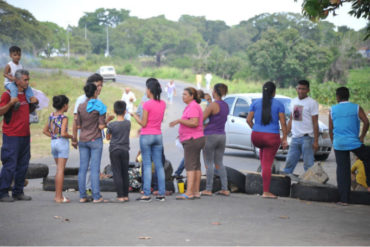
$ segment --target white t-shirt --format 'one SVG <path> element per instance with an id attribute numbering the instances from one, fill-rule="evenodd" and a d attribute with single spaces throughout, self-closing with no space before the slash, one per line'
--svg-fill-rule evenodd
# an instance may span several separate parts
<path id="1" fill-rule="evenodd" d="M 80 104 L 84 103 L 87 99 L 86 95 L 82 95 L 78 97 L 75 104 L 74 110 L 74 114 L 77 114 L 78 108 Z"/>
<path id="2" fill-rule="evenodd" d="M 8 64 L 10 67 L 10 73 L 13 77 L 15 76 L 15 72 L 20 69 L 23 69 L 23 67 L 20 63 L 16 64 L 12 61 L 11 60 Z M 4 85 L 5 87 L 8 84 L 12 82 L 13 81 L 11 81 L 7 78 L 5 76 Z"/>
<path id="3" fill-rule="evenodd" d="M 134 108 L 133 102 L 137 101 L 136 100 L 135 94 L 131 91 L 128 93 L 124 92 L 121 99 L 122 101 L 126 102 L 126 108 L 129 113 L 132 113 L 133 112 L 133 108 Z M 133 99 L 131 103 L 130 99 Z"/>
<path id="4" fill-rule="evenodd" d="M 313 128 L 312 117 L 319 114 L 318 104 L 315 100 L 310 97 L 307 97 L 301 100 L 298 97 L 293 99 L 291 103 L 292 120 L 292 129 L 291 129 L 293 137 L 296 138 L 304 136 L 305 134 L 309 134 L 309 136 L 314 137 L 314 132 Z"/>

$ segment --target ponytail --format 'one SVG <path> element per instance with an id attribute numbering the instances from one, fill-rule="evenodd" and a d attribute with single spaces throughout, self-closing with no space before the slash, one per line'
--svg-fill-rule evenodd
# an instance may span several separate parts
<path id="1" fill-rule="evenodd" d="M 262 121 L 263 125 L 268 125 L 272 120 L 271 111 L 271 107 L 273 95 L 276 89 L 276 87 L 274 83 L 270 81 L 268 81 L 263 85 L 262 94 L 263 95 L 262 102 Z"/>
<path id="2" fill-rule="evenodd" d="M 162 92 L 161 86 L 157 79 L 155 78 L 150 78 L 146 81 L 146 85 L 149 90 L 152 94 L 155 100 L 159 101 L 160 100 L 160 96 Z"/>

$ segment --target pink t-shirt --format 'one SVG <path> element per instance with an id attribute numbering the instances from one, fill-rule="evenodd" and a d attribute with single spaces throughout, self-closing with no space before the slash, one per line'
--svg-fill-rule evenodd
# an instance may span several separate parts
<path id="1" fill-rule="evenodd" d="M 199 118 L 199 124 L 198 126 L 194 128 L 188 127 L 182 124 L 180 124 L 179 131 L 179 138 L 181 142 L 191 139 L 191 138 L 196 139 L 201 137 L 204 136 L 203 131 L 203 113 L 201 108 L 199 104 L 194 100 L 188 104 L 184 110 L 181 119 L 184 119 Z"/>
<path id="2" fill-rule="evenodd" d="M 148 113 L 148 118 L 146 126 L 141 129 L 141 135 L 158 135 L 162 134 L 161 129 L 161 124 L 163 120 L 165 110 L 166 106 L 165 102 L 162 100 L 158 101 L 156 100 L 150 99 L 143 104 L 143 109 L 147 111 Z"/>

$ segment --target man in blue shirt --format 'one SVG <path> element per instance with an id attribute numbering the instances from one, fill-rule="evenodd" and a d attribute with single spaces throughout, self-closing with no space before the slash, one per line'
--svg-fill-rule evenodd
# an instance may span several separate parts
<path id="1" fill-rule="evenodd" d="M 350 161 L 350 152 L 355 153 L 364 164 L 368 183 L 370 182 L 370 147 L 364 145 L 364 139 L 369 128 L 369 121 L 363 109 L 358 105 L 348 101 L 350 96 L 348 88 L 344 87 L 341 87 L 336 90 L 336 95 L 338 104 L 331 107 L 331 110 L 329 116 L 329 131 L 330 137 L 333 143 L 337 166 L 337 179 L 338 189 L 340 196 L 340 200 L 337 204 L 344 205 L 348 205 L 349 201 L 351 180 Z M 360 121 L 363 121 L 363 126 L 360 137 Z"/>

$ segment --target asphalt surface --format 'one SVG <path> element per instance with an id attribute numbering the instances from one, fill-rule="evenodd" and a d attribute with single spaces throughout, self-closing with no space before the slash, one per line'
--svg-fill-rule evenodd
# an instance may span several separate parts
<path id="1" fill-rule="evenodd" d="M 42 191 L 41 179 L 33 179 L 25 189 L 25 193 L 32 196 L 33 200 L 28 202 L 0 203 L 0 245 L 233 245 L 237 246 L 244 245 L 370 245 L 370 206 L 354 205 L 344 207 L 331 203 L 308 202 L 289 198 L 280 198 L 276 200 L 265 199 L 258 196 L 239 193 L 233 193 L 230 197 L 216 196 L 189 201 L 176 201 L 174 195 L 166 197 L 166 202 L 153 201 L 148 203 L 134 201 L 140 194 L 130 193 L 130 202 L 121 204 L 107 203 L 97 205 L 90 203 L 84 204 L 78 203 L 79 196 L 78 192 L 68 192 L 64 194 L 71 199 L 72 203 L 60 205 L 53 202 L 54 193 Z M 164 146 L 166 156 L 172 163 L 175 170 L 183 155 L 174 147 L 178 129 L 168 127 L 169 122 L 180 117 L 185 105 L 181 99 L 182 90 L 187 84 L 176 82 L 178 95 L 173 104 L 168 107 L 163 125 Z M 227 149 L 224 161 L 225 165 L 241 170 L 255 171 L 260 163 L 251 152 Z M 119 76 L 117 82 L 144 90 L 145 79 L 131 76 Z M 332 153 L 325 163 L 324 168 L 330 177 L 329 183 L 335 184 L 335 161 Z M 48 164 L 51 176 L 55 174 L 55 166 L 51 156 L 31 161 Z M 78 151 L 72 149 L 67 166 L 79 166 Z M 131 138 L 130 161 L 134 159 L 138 150 L 138 138 Z M 107 144 L 104 148 L 101 168 L 110 163 Z M 85 72 L 67 71 L 71 76 L 86 77 L 91 74 Z M 115 193 L 102 192 L 103 197 L 109 199 L 115 197 Z M 301 163 L 297 166 L 296 173 L 301 173 L 303 169 Z M 161 81 L 163 87 L 167 81 Z M 283 167 L 284 162 L 280 161 Z"/>

